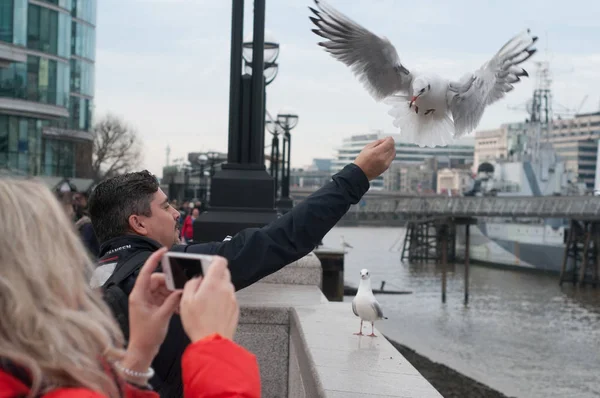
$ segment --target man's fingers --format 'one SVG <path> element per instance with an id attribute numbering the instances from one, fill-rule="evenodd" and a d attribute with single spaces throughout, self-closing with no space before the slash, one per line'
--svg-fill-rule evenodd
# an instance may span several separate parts
<path id="1" fill-rule="evenodd" d="M 163 247 L 156 251 L 150 256 L 141 269 L 136 281 L 135 287 L 143 291 L 147 289 L 150 284 L 150 278 L 152 274 L 157 268 L 161 258 L 167 249 Z"/>

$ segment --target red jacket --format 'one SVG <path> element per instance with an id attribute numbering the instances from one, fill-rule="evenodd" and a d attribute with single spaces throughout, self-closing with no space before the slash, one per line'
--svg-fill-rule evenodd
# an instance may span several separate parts
<path id="1" fill-rule="evenodd" d="M 213 397 L 226 398 L 230 397 L 253 398 L 260 398 L 261 394 L 260 378 L 258 366 L 255 356 L 230 340 L 221 337 L 216 334 L 188 346 L 185 351 L 182 360 L 184 391 L 184 396 L 191 398 L 206 398 Z M 29 388 L 18 379 L 0 369 L 0 398 L 10 398 L 28 393 Z M 42 396 L 46 398 L 104 398 L 104 395 L 84 388 L 60 388 Z M 159 398 L 158 393 L 138 389 L 125 383 L 125 398 Z"/>
<path id="2" fill-rule="evenodd" d="M 188 215 L 184 220 L 184 221 L 181 232 L 181 237 L 187 239 L 192 239 L 193 235 L 193 223 L 192 219 L 190 215 Z"/>

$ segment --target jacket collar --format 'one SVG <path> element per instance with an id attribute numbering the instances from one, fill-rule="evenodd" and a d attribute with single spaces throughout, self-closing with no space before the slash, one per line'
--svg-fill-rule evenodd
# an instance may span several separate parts
<path id="1" fill-rule="evenodd" d="M 144 250 L 155 251 L 161 248 L 161 245 L 156 241 L 152 239 L 137 235 L 130 234 L 117 237 L 109 240 L 103 243 L 100 248 L 100 253 L 99 257 L 103 257 L 109 254 L 120 254 L 119 252 L 127 250 Z"/>

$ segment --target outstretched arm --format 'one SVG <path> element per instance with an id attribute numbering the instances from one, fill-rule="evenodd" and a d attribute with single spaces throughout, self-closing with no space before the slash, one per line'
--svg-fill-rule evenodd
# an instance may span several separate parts
<path id="1" fill-rule="evenodd" d="M 334 176 L 330 182 L 297 205 L 292 210 L 268 225 L 261 228 L 249 228 L 238 233 L 230 241 L 217 243 L 197 244 L 180 247 L 188 252 L 199 253 L 218 254 L 228 259 L 233 283 L 238 290 L 248 286 L 280 269 L 286 265 L 299 259 L 311 252 L 344 215 L 352 204 L 356 204 L 369 188 L 369 182 L 363 171 L 354 164 L 350 164 Z"/>

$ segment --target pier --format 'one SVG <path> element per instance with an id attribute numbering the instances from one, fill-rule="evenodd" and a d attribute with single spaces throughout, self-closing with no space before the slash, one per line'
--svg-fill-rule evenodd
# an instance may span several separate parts
<path id="1" fill-rule="evenodd" d="M 347 225 L 377 224 L 382 225 L 405 225 L 407 229 L 401 255 L 401 261 L 418 262 L 435 262 L 442 265 L 442 302 L 446 301 L 446 273 L 447 263 L 456 259 L 456 232 L 458 227 L 465 228 L 466 235 L 465 260 L 466 271 L 465 280 L 465 304 L 469 298 L 468 270 L 470 265 L 469 252 L 469 236 L 470 226 L 476 224 L 478 218 L 495 217 L 510 219 L 515 218 L 553 218 L 569 220 L 568 237 L 565 247 L 563 263 L 559 283 L 570 282 L 581 286 L 588 285 L 595 287 L 600 286 L 600 197 L 592 196 L 543 196 L 533 197 L 511 196 L 462 197 L 405 195 L 398 193 L 379 191 L 366 194 L 362 201 L 350 208 L 344 219 Z M 298 200 L 308 195 L 309 190 L 299 192 Z"/>

